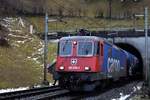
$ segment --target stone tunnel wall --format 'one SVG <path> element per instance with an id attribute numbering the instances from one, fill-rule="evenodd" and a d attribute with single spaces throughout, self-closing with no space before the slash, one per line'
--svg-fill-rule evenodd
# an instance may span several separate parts
<path id="1" fill-rule="evenodd" d="M 122 44 L 126 45 L 124 44 L 130 45 L 137 49 L 140 53 L 143 61 L 142 64 L 143 62 L 143 66 L 140 67 L 143 67 L 143 72 L 144 78 L 146 74 L 144 73 L 146 73 L 145 58 L 145 37 L 123 37 L 119 38 L 121 37 L 117 37 L 115 38 L 114 39 L 114 43 L 118 44 Z M 150 67 L 150 36 L 148 39 L 148 53 L 149 65 Z"/>

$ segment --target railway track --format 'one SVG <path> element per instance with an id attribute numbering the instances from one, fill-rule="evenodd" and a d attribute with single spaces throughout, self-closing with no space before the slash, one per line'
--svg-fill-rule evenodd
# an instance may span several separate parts
<path id="1" fill-rule="evenodd" d="M 120 94 L 120 93 L 125 94 L 130 94 L 130 96 L 126 99 L 129 100 L 136 91 L 133 91 L 133 87 L 134 88 L 141 85 L 142 84 L 142 81 L 130 81 L 132 82 L 128 82 L 124 83 L 125 82 L 117 83 L 113 84 L 103 89 L 99 88 L 98 87 L 95 91 L 89 92 L 71 92 L 67 90 L 61 88 L 57 86 L 48 87 L 36 88 L 28 90 L 18 91 L 14 92 L 4 93 L 0 94 L 0 100 L 12 100 L 16 99 L 26 100 L 39 100 L 43 99 L 50 100 L 85 100 L 89 99 L 100 100 L 98 99 L 106 100 L 110 100 L 114 98 L 119 98 Z M 139 83 L 140 85 L 138 85 Z"/>
<path id="2" fill-rule="evenodd" d="M 69 92 L 62 95 L 62 94 L 50 97 L 50 98 L 47 99 L 49 100 L 121 100 L 119 99 L 121 96 L 125 96 L 123 97 L 127 96 L 126 99 L 122 99 L 125 100 L 129 100 L 133 98 L 131 97 L 135 94 L 136 94 L 137 91 L 140 91 L 136 88 L 142 86 L 143 81 L 130 81 L 132 82 L 127 82 L 123 83 L 121 82 L 113 83 L 112 85 L 106 86 L 108 87 L 101 89 L 103 88 L 98 88 L 95 90 L 91 92 Z M 137 89 L 135 92 L 135 88 Z"/>
<path id="3" fill-rule="evenodd" d="M 69 92 L 69 91 L 59 88 L 61 87 L 55 86 L 51 86 L 53 87 L 47 87 L 35 88 L 27 90 L 19 91 L 5 93 L 1 93 L 0 96 L 0 100 L 6 100 L 10 99 L 8 100 L 12 99 L 10 100 L 19 99 L 24 99 L 29 100 L 33 99 L 31 100 L 35 99 L 33 100 L 42 99 L 48 97 L 49 97 L 65 93 Z"/>

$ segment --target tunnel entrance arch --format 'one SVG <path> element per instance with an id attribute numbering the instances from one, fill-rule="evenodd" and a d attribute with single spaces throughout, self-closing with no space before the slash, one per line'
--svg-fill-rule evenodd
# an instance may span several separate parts
<path id="1" fill-rule="evenodd" d="M 143 76 L 143 69 L 144 69 L 143 65 L 143 61 L 142 56 L 138 49 L 132 45 L 128 43 L 116 43 L 114 44 L 121 48 L 136 56 L 139 60 L 139 64 L 138 65 L 140 66 L 138 70 L 139 73 L 142 78 Z"/>

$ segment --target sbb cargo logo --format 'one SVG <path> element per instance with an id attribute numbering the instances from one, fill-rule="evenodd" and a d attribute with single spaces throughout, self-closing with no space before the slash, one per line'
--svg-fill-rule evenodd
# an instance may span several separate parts
<path id="1" fill-rule="evenodd" d="M 108 72 L 112 73 L 113 72 L 119 72 L 120 70 L 120 60 L 113 58 L 108 58 L 107 64 L 107 68 Z"/>

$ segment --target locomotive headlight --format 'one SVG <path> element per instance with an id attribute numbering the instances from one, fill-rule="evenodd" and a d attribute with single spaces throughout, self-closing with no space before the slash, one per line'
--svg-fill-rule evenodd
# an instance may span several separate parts
<path id="1" fill-rule="evenodd" d="M 77 41 L 73 41 L 73 44 L 76 45 L 77 45 Z"/>
<path id="2" fill-rule="evenodd" d="M 64 66 L 60 66 L 59 68 L 60 70 L 64 70 Z"/>
<path id="3" fill-rule="evenodd" d="M 86 70 L 84 71 L 90 71 L 91 69 L 91 68 L 86 66 L 84 69 Z"/>

